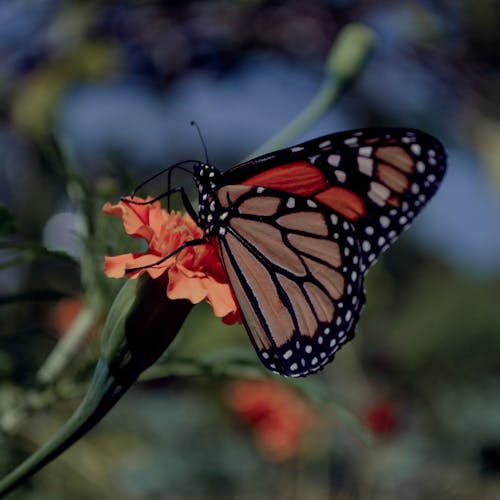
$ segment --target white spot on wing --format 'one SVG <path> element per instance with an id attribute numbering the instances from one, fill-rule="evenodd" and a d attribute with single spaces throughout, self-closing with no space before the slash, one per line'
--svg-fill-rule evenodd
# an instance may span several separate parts
<path id="1" fill-rule="evenodd" d="M 386 216 L 381 216 L 379 220 L 380 224 L 383 228 L 385 228 L 389 227 L 390 223 L 390 219 Z"/>
<path id="2" fill-rule="evenodd" d="M 421 154 L 421 146 L 418 144 L 413 144 L 410 146 L 411 152 L 418 156 L 419 155 Z"/>
<path id="3" fill-rule="evenodd" d="M 359 171 L 364 174 L 368 176 L 372 176 L 373 174 L 373 160 L 370 158 L 362 157 L 358 157 L 358 163 Z"/>
<path id="4" fill-rule="evenodd" d="M 344 183 L 346 179 L 346 173 L 342 170 L 336 170 L 335 172 L 335 176 L 340 183 Z"/>
<path id="5" fill-rule="evenodd" d="M 335 167 L 336 167 L 339 165 L 341 157 L 337 154 L 332 154 L 328 156 L 327 161 L 329 164 Z"/>
<path id="6" fill-rule="evenodd" d="M 370 184 L 370 189 L 367 195 L 373 202 L 380 206 L 384 206 L 387 199 L 390 194 L 390 190 L 385 186 L 377 182 L 373 181 Z"/>

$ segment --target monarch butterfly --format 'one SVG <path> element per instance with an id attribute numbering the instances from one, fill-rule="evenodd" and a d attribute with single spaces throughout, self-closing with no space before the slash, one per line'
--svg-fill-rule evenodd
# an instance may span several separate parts
<path id="1" fill-rule="evenodd" d="M 207 162 L 195 162 L 193 177 L 199 193 L 199 211 L 195 213 L 181 187 L 168 192 L 181 191 L 186 208 L 204 231 L 204 239 L 188 241 L 179 249 L 207 242 L 214 246 L 225 269 L 249 336 L 263 364 L 272 371 L 287 376 L 306 376 L 319 370 L 332 360 L 339 349 L 354 336 L 354 330 L 365 301 L 364 276 L 377 259 L 412 221 L 435 193 L 446 171 L 446 156 L 441 142 L 419 130 L 382 128 L 353 130 L 329 135 L 255 158 L 221 173 Z"/>

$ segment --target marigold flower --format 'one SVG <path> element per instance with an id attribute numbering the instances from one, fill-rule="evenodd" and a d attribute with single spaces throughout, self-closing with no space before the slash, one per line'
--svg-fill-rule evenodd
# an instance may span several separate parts
<path id="1" fill-rule="evenodd" d="M 169 213 L 162 209 L 158 201 L 144 205 L 121 201 L 116 206 L 106 202 L 103 208 L 103 213 L 122 219 L 125 230 L 131 236 L 145 239 L 148 244 L 148 251 L 141 253 L 132 253 L 105 257 L 104 272 L 108 277 L 120 278 L 126 275 L 131 278 L 136 278 L 146 272 L 153 280 L 168 272 L 166 292 L 169 299 L 188 299 L 194 304 L 206 300 L 211 306 L 216 316 L 223 317 L 224 322 L 231 324 L 237 322 L 240 318 L 237 305 L 224 270 L 214 248 L 207 243 L 193 247 L 188 247 L 160 264 L 154 265 L 161 259 L 179 248 L 184 242 L 203 237 L 203 232 L 189 215 L 173 211 Z M 141 266 L 151 266 L 137 271 L 127 271 Z M 136 197 L 134 201 L 145 201 Z"/>
<path id="2" fill-rule="evenodd" d="M 305 402 L 289 387 L 269 380 L 247 381 L 242 380 L 231 383 L 226 392 L 228 405 L 246 423 L 252 427 L 259 447 L 268 458 L 278 461 L 289 459 L 297 454 L 303 437 L 313 426 L 317 421 L 317 416 L 309 405 Z"/>

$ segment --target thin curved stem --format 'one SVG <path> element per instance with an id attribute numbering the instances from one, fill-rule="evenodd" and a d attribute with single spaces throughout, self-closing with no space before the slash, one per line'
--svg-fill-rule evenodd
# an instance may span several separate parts
<path id="1" fill-rule="evenodd" d="M 307 107 L 286 127 L 250 155 L 246 160 L 289 145 L 300 135 L 306 131 L 315 122 L 325 114 L 332 106 L 336 104 L 345 91 L 361 73 L 372 52 L 375 36 L 371 30 L 363 25 L 356 23 L 351 23 L 344 27 L 333 44 L 325 63 L 325 78 L 318 92 Z"/>

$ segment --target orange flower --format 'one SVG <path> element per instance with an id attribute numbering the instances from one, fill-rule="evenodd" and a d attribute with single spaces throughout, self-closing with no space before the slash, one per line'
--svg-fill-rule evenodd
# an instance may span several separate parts
<path id="1" fill-rule="evenodd" d="M 62 298 L 51 308 L 48 323 L 49 327 L 58 335 L 64 335 L 72 324 L 83 306 L 79 299 L 71 298 Z"/>
<path id="2" fill-rule="evenodd" d="M 222 317 L 226 323 L 236 323 L 239 319 L 239 312 L 224 270 L 213 246 L 206 244 L 186 248 L 160 264 L 155 265 L 159 260 L 176 250 L 186 241 L 202 238 L 203 232 L 187 213 L 183 215 L 173 210 L 170 214 L 162 209 L 159 201 L 145 205 L 139 205 L 121 201 L 115 205 L 106 203 L 103 208 L 103 213 L 122 219 L 125 230 L 131 236 L 145 239 L 149 246 L 148 251 L 141 253 L 130 253 L 112 257 L 105 257 L 104 271 L 107 277 L 120 278 L 126 274 L 131 278 L 135 278 L 144 273 L 148 273 L 151 278 L 156 279 L 168 272 L 166 293 L 169 299 L 187 299 L 194 303 L 198 303 L 205 299 L 211 306 L 216 316 Z M 151 266 L 144 269 L 127 272 L 127 270 L 144 266 Z M 145 201 L 136 197 L 133 201 Z"/>
<path id="3" fill-rule="evenodd" d="M 317 416 L 309 406 L 291 389 L 285 385 L 268 380 L 260 381 L 238 381 L 229 385 L 227 392 L 227 401 L 229 405 L 240 417 L 244 421 L 252 427 L 259 447 L 267 457 L 278 461 L 290 458 L 297 454 L 302 438 L 317 420 Z"/>

